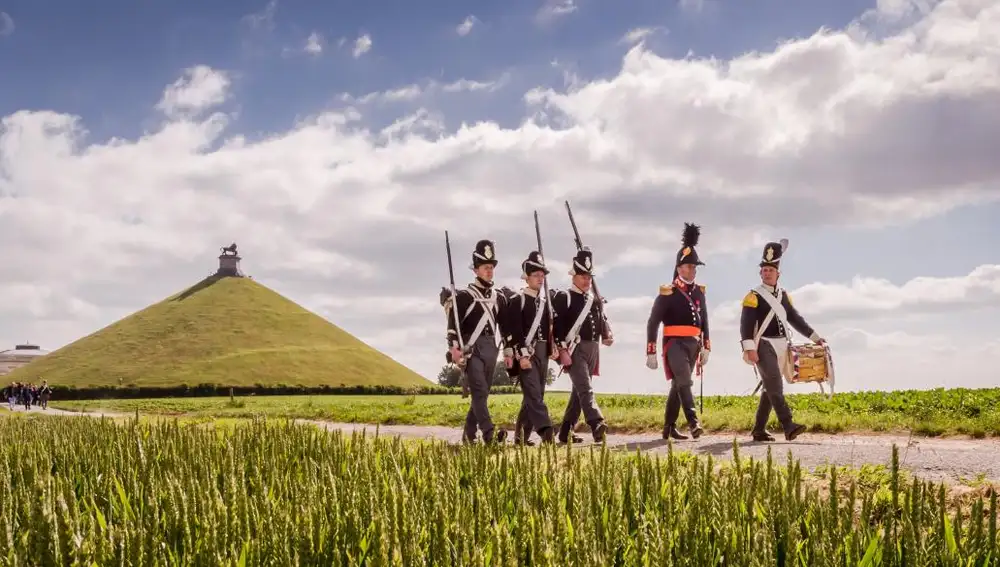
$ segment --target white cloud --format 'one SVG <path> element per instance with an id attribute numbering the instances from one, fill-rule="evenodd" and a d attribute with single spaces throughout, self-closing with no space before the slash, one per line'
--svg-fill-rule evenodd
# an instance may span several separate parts
<path id="1" fill-rule="evenodd" d="M 528 115 L 514 127 L 485 121 L 444 128 L 448 105 L 434 106 L 428 92 L 488 90 L 487 82 L 424 83 L 376 94 L 368 102 L 393 99 L 420 102 L 420 110 L 399 116 L 386 128 L 372 128 L 361 102 L 300 118 L 291 128 L 251 139 L 233 132 L 225 114 L 198 114 L 228 99 L 230 76 L 200 65 L 168 87 L 158 105 L 168 119 L 136 138 L 89 141 L 83 119 L 54 110 L 17 112 L 4 117 L 0 134 L 0 241 L 17 244 L 0 248 L 0 287 L 28 308 L 0 317 L 0 345 L 30 338 L 52 349 L 195 282 L 212 271 L 217 247 L 237 240 L 248 274 L 310 308 L 324 308 L 332 320 L 432 378 L 443 362 L 443 313 L 432 308 L 447 277 L 441 231 L 451 231 L 457 278 L 465 281 L 471 246 L 480 236 L 497 239 L 501 282 L 517 287 L 519 263 L 534 244 L 531 209 L 538 209 L 554 286 L 562 287 L 573 248 L 562 200 L 570 199 L 585 242 L 593 247 L 620 342 L 603 354 L 598 390 L 664 390 L 663 376 L 643 367 L 644 323 L 652 297 L 628 298 L 635 268 L 671 260 L 683 222 L 695 218 L 705 228 L 699 250 L 714 257 L 757 249 L 765 239 L 797 227 L 889 226 L 1000 198 L 1000 44 L 1000 21 L 1000 4 L 990 1 L 943 2 L 899 28 L 866 35 L 864 21 L 843 32 L 829 30 L 727 61 L 661 57 L 639 44 L 628 51 L 617 74 L 592 82 L 581 76 L 567 89 L 536 88 L 524 94 Z M 859 279 L 847 284 L 816 284 L 794 291 L 797 303 L 832 339 L 844 387 L 870 387 L 906 377 L 906 384 L 995 383 L 996 331 L 981 327 L 978 335 L 956 334 L 965 322 L 925 307 L 928 284 Z M 753 374 L 739 361 L 738 338 L 720 316 L 705 392 L 753 390 Z M 941 310 L 996 297 L 996 272 L 986 267 L 957 281 L 937 283 Z M 724 259 L 713 261 L 712 278 L 744 277 L 726 272 Z M 927 347 L 928 341 L 962 355 L 947 361 Z M 402 310 L 375 309 L 374 301 L 398 297 Z M 906 316 L 918 308 L 929 321 L 917 328 Z M 859 340 L 850 328 L 882 338 Z M 740 299 L 712 296 L 715 306 Z"/>
<path id="2" fill-rule="evenodd" d="M 456 32 L 458 35 L 463 37 L 468 35 L 472 30 L 474 26 L 479 20 L 473 15 L 469 15 L 456 28 Z"/>
<path id="3" fill-rule="evenodd" d="M 323 38 L 319 33 L 314 31 L 308 37 L 303 49 L 307 54 L 315 56 L 320 55 L 323 51 Z"/>
<path id="4" fill-rule="evenodd" d="M 647 37 L 659 30 L 664 29 L 659 26 L 653 26 L 651 27 L 640 27 L 634 28 L 625 33 L 619 41 L 619 43 L 628 44 L 634 44 L 644 40 Z"/>
<path id="5" fill-rule="evenodd" d="M 543 4 L 535 15 L 535 22 L 538 24 L 548 24 L 560 18 L 570 15 L 579 9 L 574 0 L 543 0 Z"/>
<path id="6" fill-rule="evenodd" d="M 12 17 L 7 12 L 0 11 L 0 37 L 8 36 L 13 34 L 15 30 L 15 23 Z"/>
<path id="7" fill-rule="evenodd" d="M 373 44 L 372 40 L 369 34 L 366 33 L 358 37 L 355 41 L 352 53 L 354 58 L 358 58 L 369 51 Z"/>
<path id="8" fill-rule="evenodd" d="M 272 31 L 275 23 L 274 19 L 277 7 L 277 0 L 270 0 L 261 11 L 252 13 L 244 16 L 241 21 L 252 29 L 259 30 Z"/>
<path id="9" fill-rule="evenodd" d="M 981 265 L 965 276 L 943 277 L 917 277 L 898 286 L 885 279 L 855 276 L 849 284 L 811 283 L 789 292 L 796 304 L 807 305 L 812 318 L 828 322 L 896 315 L 912 315 L 938 312 L 959 313 L 963 310 L 1000 304 L 1000 265 Z M 716 322 L 733 327 L 737 326 L 741 307 L 738 299 L 720 305 L 715 313 Z"/>
<path id="10" fill-rule="evenodd" d="M 182 113 L 196 113 L 222 103 L 228 97 L 231 80 L 227 73 L 213 69 L 205 65 L 198 65 L 185 70 L 183 76 L 167 87 L 156 108 L 170 116 Z"/>
<path id="11" fill-rule="evenodd" d="M 425 81 L 421 84 L 412 84 L 383 91 L 370 92 L 360 96 L 355 96 L 348 93 L 342 93 L 339 98 L 342 102 L 361 105 L 374 103 L 411 102 L 441 92 L 450 94 L 468 92 L 493 92 L 505 86 L 509 80 L 509 74 L 505 74 L 492 81 L 479 81 L 462 78 L 449 83 L 443 83 L 432 80 Z"/>

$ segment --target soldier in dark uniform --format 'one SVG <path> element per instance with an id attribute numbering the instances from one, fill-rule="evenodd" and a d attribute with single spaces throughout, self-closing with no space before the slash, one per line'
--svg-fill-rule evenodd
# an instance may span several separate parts
<path id="1" fill-rule="evenodd" d="M 572 284 L 567 290 L 554 293 L 552 306 L 555 314 L 554 323 L 554 336 L 559 354 L 559 363 L 569 374 L 572 386 L 569 402 L 564 414 L 558 436 L 560 442 L 566 443 L 581 413 L 590 427 L 595 442 L 605 441 L 607 429 L 603 415 L 597 403 L 592 384 L 592 377 L 598 373 L 599 351 L 601 342 L 608 347 L 614 342 L 607 319 L 598 302 L 602 300 L 591 291 L 593 263 L 591 250 L 581 249 L 574 258 L 569 273 L 572 277 Z M 580 438 L 573 436 L 574 442 L 581 442 Z"/>
<path id="2" fill-rule="evenodd" d="M 665 376 L 671 385 L 666 405 L 663 438 L 684 439 L 688 438 L 677 430 L 676 421 L 682 407 L 692 435 L 696 440 L 703 432 L 697 416 L 692 388 L 694 372 L 698 364 L 705 365 L 711 348 L 705 290 L 705 285 L 695 285 L 697 266 L 703 265 L 695 248 L 700 237 L 700 227 L 685 222 L 681 249 L 677 252 L 672 284 L 660 285 L 659 294 L 654 301 L 647 323 L 647 367 L 654 370 L 658 366 L 656 337 L 659 326 L 663 325 L 663 351 Z"/>
<path id="3" fill-rule="evenodd" d="M 765 245 L 760 264 L 761 285 L 749 292 L 743 299 L 740 328 L 742 347 L 745 361 L 755 365 L 761 377 L 763 389 L 757 410 L 752 436 L 755 441 L 773 441 L 774 437 L 765 429 L 772 407 L 783 429 L 786 440 L 793 440 L 807 428 L 803 425 L 794 423 L 791 411 L 783 395 L 783 378 L 781 372 L 781 361 L 785 355 L 789 339 L 786 332 L 786 324 L 816 343 L 824 342 L 805 320 L 793 305 L 790 295 L 777 285 L 781 258 L 789 243 L 784 239 L 779 242 L 770 242 Z M 787 321 L 783 321 L 781 316 L 771 316 L 765 327 L 761 329 L 772 310 L 767 298 L 761 294 L 766 294 L 784 308 Z"/>
<path id="4" fill-rule="evenodd" d="M 482 432 L 484 443 L 502 443 L 506 438 L 506 430 L 496 431 L 490 415 L 487 402 L 500 350 L 497 340 L 503 330 L 499 314 L 505 310 L 505 296 L 493 287 L 494 269 L 497 264 L 494 242 L 480 239 L 474 250 L 470 267 L 476 274 L 475 280 L 463 289 L 456 290 L 456 297 L 453 303 L 449 293 L 444 302 L 445 310 L 448 317 L 447 337 L 450 359 L 465 370 L 471 395 L 471 401 L 464 428 L 463 440 L 468 443 L 474 442 L 478 430 Z M 460 351 L 454 316 L 451 312 L 452 307 L 457 309 L 465 352 Z M 507 337 L 503 337 L 502 343 L 507 346 Z"/>
<path id="5" fill-rule="evenodd" d="M 522 278 L 528 284 L 509 300 L 505 319 L 506 327 L 511 332 L 513 353 L 516 362 L 509 371 L 512 376 L 517 376 L 522 390 L 522 402 L 515 426 L 515 443 L 532 444 L 529 440 L 532 430 L 537 431 L 544 443 L 554 443 L 554 435 L 548 409 L 544 401 L 544 392 L 548 370 L 551 340 L 551 318 L 548 311 L 551 306 L 551 298 L 545 298 L 543 287 L 544 276 L 549 273 L 539 252 L 533 250 L 522 264 Z"/>

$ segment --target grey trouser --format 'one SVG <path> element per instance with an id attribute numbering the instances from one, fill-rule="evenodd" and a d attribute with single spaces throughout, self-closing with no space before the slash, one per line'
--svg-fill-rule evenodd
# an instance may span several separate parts
<path id="1" fill-rule="evenodd" d="M 488 408 L 488 395 L 493 381 L 495 368 L 499 352 L 494 336 L 481 335 L 474 345 L 466 364 L 466 373 L 471 395 L 470 409 L 467 414 L 464 429 L 464 437 L 468 442 L 476 439 L 477 427 L 483 434 L 484 441 L 490 441 L 493 437 L 494 427 Z"/>
<path id="2" fill-rule="evenodd" d="M 692 428 L 697 422 L 697 416 L 692 388 L 693 382 L 693 373 L 697 360 L 699 349 L 699 342 L 697 338 L 691 337 L 672 337 L 667 340 L 664 351 L 665 361 L 665 369 L 670 375 L 670 389 L 665 410 L 664 429 L 675 425 L 682 407 L 686 418 Z"/>
<path id="3" fill-rule="evenodd" d="M 522 402 L 516 423 L 521 424 L 521 429 L 518 433 L 522 439 L 528 439 L 532 430 L 539 432 L 551 425 L 548 409 L 544 401 L 544 396 L 548 367 L 548 349 L 546 341 L 537 341 L 534 345 L 534 352 L 531 358 L 531 370 L 520 370 L 520 384 L 522 392 Z"/>
<path id="4" fill-rule="evenodd" d="M 759 361 L 756 365 L 762 380 L 763 391 L 760 398 L 756 414 L 754 432 L 764 432 L 770 413 L 773 408 L 780 424 L 785 432 L 791 427 L 792 419 L 791 411 L 785 400 L 783 393 L 783 380 L 775 349 L 768 341 L 761 339 L 757 349 Z"/>
<path id="5" fill-rule="evenodd" d="M 577 345 L 571 357 L 572 363 L 569 370 L 569 375 L 572 385 L 569 402 L 566 408 L 563 419 L 563 426 L 571 429 L 576 423 L 582 411 L 587 423 L 593 428 L 596 423 L 604 420 L 603 414 L 597 404 L 595 394 L 592 387 L 592 372 L 596 367 L 600 344 L 596 341 L 581 341 Z"/>

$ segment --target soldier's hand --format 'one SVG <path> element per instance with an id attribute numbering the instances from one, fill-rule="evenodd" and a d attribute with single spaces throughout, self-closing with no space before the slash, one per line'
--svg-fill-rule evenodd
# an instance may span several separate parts
<path id="1" fill-rule="evenodd" d="M 748 350 L 747 353 L 748 358 L 751 362 L 755 364 L 759 362 L 759 356 L 757 351 L 755 350 Z"/>
<path id="2" fill-rule="evenodd" d="M 505 367 L 509 369 L 514 367 L 513 366 L 513 358 L 509 356 L 505 356 L 504 359 Z"/>
<path id="3" fill-rule="evenodd" d="M 707 364 L 709 357 L 709 353 L 710 351 L 706 349 L 702 349 L 700 352 L 699 359 L 701 365 L 703 366 L 707 365 Z"/>
<path id="4" fill-rule="evenodd" d="M 462 352 L 458 347 L 454 347 L 450 349 L 451 359 L 454 364 L 461 366 L 463 363 L 463 357 Z"/>
<path id="5" fill-rule="evenodd" d="M 529 357 L 524 357 L 519 360 L 519 364 L 521 369 L 526 370 L 530 370 L 531 368 L 531 361 Z"/>
<path id="6" fill-rule="evenodd" d="M 648 369 L 655 370 L 658 368 L 658 358 L 656 354 L 648 354 L 646 358 L 646 365 Z"/>
<path id="7" fill-rule="evenodd" d="M 560 350 L 559 361 L 563 367 L 567 367 L 572 365 L 572 360 L 568 350 Z"/>
<path id="8" fill-rule="evenodd" d="M 610 346 L 614 343 L 614 339 L 613 336 L 609 336 L 605 338 L 604 338 L 602 342 L 605 346 Z"/>

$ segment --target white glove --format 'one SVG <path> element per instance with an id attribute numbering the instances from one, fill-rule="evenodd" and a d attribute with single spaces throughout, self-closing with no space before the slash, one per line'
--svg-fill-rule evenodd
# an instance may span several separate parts
<path id="1" fill-rule="evenodd" d="M 711 352 L 705 349 L 701 349 L 699 357 L 700 357 L 700 363 L 702 366 L 706 366 L 709 358 L 709 353 Z"/>
<path id="2" fill-rule="evenodd" d="M 656 354 L 648 354 L 646 360 L 646 365 L 648 369 L 655 370 L 658 368 L 658 359 Z"/>

